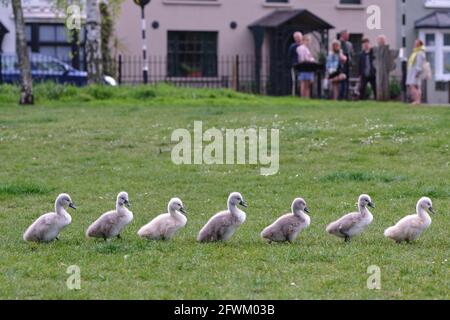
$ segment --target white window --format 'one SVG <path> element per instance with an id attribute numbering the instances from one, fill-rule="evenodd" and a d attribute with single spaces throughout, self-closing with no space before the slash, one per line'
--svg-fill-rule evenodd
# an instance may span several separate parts
<path id="1" fill-rule="evenodd" d="M 436 81 L 450 81 L 450 30 L 437 30 L 422 30 L 419 35 L 419 38 L 425 43 L 427 59 L 430 63 L 434 73 L 434 77 Z"/>
<path id="2" fill-rule="evenodd" d="M 448 33 L 444 33 L 442 34 L 443 38 L 443 74 L 450 79 L 450 29 Z"/>
<path id="3" fill-rule="evenodd" d="M 426 58 L 428 62 L 430 62 L 431 67 L 433 72 L 434 71 L 436 70 L 435 65 L 435 61 L 436 41 L 436 37 L 435 33 L 431 32 L 433 33 L 425 33 L 424 40 L 425 46 L 427 50 L 426 51 Z"/>

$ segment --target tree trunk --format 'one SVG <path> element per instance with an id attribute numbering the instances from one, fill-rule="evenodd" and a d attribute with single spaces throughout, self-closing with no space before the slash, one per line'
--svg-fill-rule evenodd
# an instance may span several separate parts
<path id="1" fill-rule="evenodd" d="M 22 7 L 21 0 L 13 0 L 12 4 L 14 16 L 16 32 L 16 49 L 20 71 L 21 90 L 19 104 L 33 104 L 34 100 L 32 90 L 32 80 L 30 64 L 27 45 L 25 35 L 25 27 Z"/>
<path id="2" fill-rule="evenodd" d="M 98 0 L 87 0 L 86 5 L 86 32 L 87 30 L 85 47 L 86 53 L 86 60 L 88 76 L 88 84 L 99 83 L 103 82 L 102 53 L 101 52 L 101 35 L 100 20 L 99 7 Z"/>

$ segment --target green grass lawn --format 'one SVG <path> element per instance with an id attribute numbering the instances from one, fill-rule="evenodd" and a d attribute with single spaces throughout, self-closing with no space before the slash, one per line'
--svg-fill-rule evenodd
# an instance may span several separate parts
<path id="1" fill-rule="evenodd" d="M 0 86 L 0 298 L 7 299 L 267 299 L 450 299 L 449 259 L 450 201 L 450 107 L 414 107 L 396 103 L 307 101 L 291 98 L 254 97 L 223 90 L 176 89 L 169 86 L 124 88 L 119 89 L 95 87 L 81 89 L 44 85 L 36 87 L 37 104 L 31 107 L 17 106 L 17 88 Z M 192 129 L 195 120 L 202 120 L 204 128 L 247 128 L 255 126 L 280 129 L 280 170 L 275 176 L 261 176 L 258 165 L 174 165 L 171 161 L 171 132 L 177 128 Z M 248 203 L 247 220 L 228 243 L 200 244 L 195 241 L 197 233 L 212 214 L 225 208 L 227 195 L 232 191 L 240 191 Z M 60 235 L 60 241 L 36 245 L 24 243 L 22 233 L 39 215 L 53 210 L 54 199 L 61 192 L 68 192 L 79 209 L 71 212 L 73 221 Z M 299 195 L 305 198 L 311 211 L 311 226 L 302 232 L 293 244 L 267 244 L 259 238 L 260 231 L 280 215 L 289 211 L 292 200 Z M 84 231 L 100 214 L 113 208 L 116 195 L 121 189 L 129 192 L 134 219 L 122 234 L 122 238 L 106 242 L 84 238 Z M 383 230 L 414 210 L 420 196 L 429 196 L 437 213 L 429 229 L 415 243 L 398 245 L 384 238 Z M 173 196 L 180 196 L 189 212 L 187 225 L 169 242 L 150 242 L 139 239 L 136 233 L 139 227 L 166 210 L 167 202 Z M 347 243 L 325 233 L 325 225 L 355 208 L 359 193 L 368 193 L 375 203 L 374 220 L 366 232 Z M 81 271 L 81 290 L 68 290 L 66 268 L 77 264 Z M 370 264 L 381 268 L 381 290 L 368 290 L 366 284 Z"/>

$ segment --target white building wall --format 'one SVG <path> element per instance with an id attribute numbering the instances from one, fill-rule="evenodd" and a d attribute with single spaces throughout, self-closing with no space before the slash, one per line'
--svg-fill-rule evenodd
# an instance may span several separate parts
<path id="1" fill-rule="evenodd" d="M 11 5 L 9 3 L 6 7 L 1 4 L 0 5 L 0 20 L 3 24 L 9 31 L 4 37 L 2 45 L 2 48 L 4 53 L 10 53 L 15 52 L 15 26 L 13 18 L 13 14 Z"/>
<path id="2" fill-rule="evenodd" d="M 148 42 L 147 44 L 150 55 L 165 55 L 167 50 L 167 31 L 171 30 L 190 31 L 219 31 L 218 48 L 219 55 L 253 54 L 253 39 L 248 25 L 277 9 L 306 9 L 336 27 L 330 33 L 330 38 L 334 38 L 337 31 L 346 29 L 351 33 L 362 33 L 374 42 L 379 33 L 387 35 L 389 42 L 393 48 L 397 48 L 396 23 L 396 5 L 395 0 L 362 0 L 362 5 L 353 6 L 349 5 L 339 5 L 340 0 L 290 0 L 288 4 L 282 4 L 268 3 L 264 0 L 219 0 L 215 1 L 195 0 L 152 0 L 146 7 L 145 13 L 147 21 Z M 139 54 L 141 46 L 140 27 L 140 8 L 130 0 L 123 3 L 121 13 L 116 25 L 117 35 L 121 45 L 121 51 L 125 54 Z M 381 10 L 381 30 L 369 30 L 366 23 L 368 16 L 366 10 L 369 5 L 378 5 Z M 159 23 L 159 29 L 153 29 L 151 25 L 154 20 Z M 232 21 L 237 22 L 237 28 L 233 30 L 229 27 Z"/>

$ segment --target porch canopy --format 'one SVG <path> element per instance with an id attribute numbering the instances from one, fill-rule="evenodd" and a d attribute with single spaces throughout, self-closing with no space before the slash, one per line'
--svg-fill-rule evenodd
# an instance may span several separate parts
<path id="1" fill-rule="evenodd" d="M 248 26 L 253 35 L 255 48 L 255 62 L 256 90 L 260 93 L 260 87 L 262 51 L 262 46 L 265 34 L 269 35 L 270 59 L 270 83 L 278 85 L 270 85 L 271 94 L 281 95 L 290 93 L 290 78 L 286 59 L 287 53 L 287 49 L 292 41 L 292 35 L 295 31 L 299 31 L 303 33 L 317 32 L 320 36 L 319 42 L 322 50 L 327 51 L 328 47 L 329 30 L 335 28 L 333 26 L 316 15 L 305 9 L 295 9 L 291 10 L 276 10 L 259 19 Z"/>
<path id="2" fill-rule="evenodd" d="M 422 18 L 415 21 L 415 28 L 418 29 L 428 28 L 439 29 L 446 29 L 450 28 L 450 10 L 446 10 L 444 11 L 435 11 Z"/>
<path id="3" fill-rule="evenodd" d="M 259 19 L 250 25 L 249 24 L 249 28 L 252 29 L 259 27 L 268 28 L 277 28 L 284 24 L 288 23 L 304 30 L 308 30 L 312 31 L 330 29 L 334 28 L 334 27 L 322 19 L 305 9 L 296 9 L 294 10 L 277 10 Z"/>

